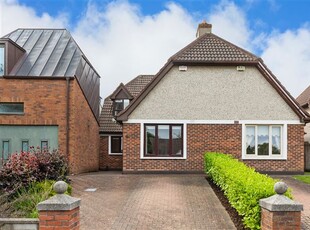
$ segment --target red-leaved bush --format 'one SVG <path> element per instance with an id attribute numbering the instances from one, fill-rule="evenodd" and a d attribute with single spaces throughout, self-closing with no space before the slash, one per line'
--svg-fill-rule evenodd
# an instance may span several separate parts
<path id="1" fill-rule="evenodd" d="M 15 153 L 10 156 L 8 160 L 0 171 L 0 189 L 5 191 L 11 194 L 15 193 L 18 189 L 22 187 L 26 187 L 32 182 L 38 181 L 42 181 L 46 179 L 51 180 L 66 180 L 66 176 L 68 173 L 68 166 L 66 157 L 61 153 L 57 150 L 50 151 L 46 149 L 42 150 L 40 148 L 34 149 L 32 146 L 28 152 Z"/>

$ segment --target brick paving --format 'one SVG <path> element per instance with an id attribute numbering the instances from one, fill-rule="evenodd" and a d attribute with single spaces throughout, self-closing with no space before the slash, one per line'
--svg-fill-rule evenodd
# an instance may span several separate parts
<path id="1" fill-rule="evenodd" d="M 122 229 L 141 229 L 145 230 L 152 229 L 215 229 L 236 229 L 229 216 L 205 179 L 203 175 L 124 175 L 118 172 L 99 172 L 72 176 L 73 196 L 78 197 L 82 199 L 81 210 L 81 229 L 111 229 L 115 230 Z M 97 188 L 96 192 L 89 192 L 83 191 L 88 188 Z"/>
<path id="2" fill-rule="evenodd" d="M 303 204 L 304 211 L 302 213 L 302 230 L 309 230 L 310 228 L 310 185 L 308 184 L 303 183 L 295 179 L 291 176 L 272 176 L 275 178 L 280 179 L 286 183 L 288 184 L 288 186 L 292 189 L 293 199 Z"/>

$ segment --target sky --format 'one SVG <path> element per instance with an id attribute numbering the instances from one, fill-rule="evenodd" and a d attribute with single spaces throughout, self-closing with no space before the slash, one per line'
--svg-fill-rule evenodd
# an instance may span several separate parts
<path id="1" fill-rule="evenodd" d="M 98 0 L 0 0 L 0 37 L 18 28 L 67 28 L 101 77 L 101 97 L 105 98 L 112 93 L 121 82 L 126 83 L 140 74 L 156 74 L 159 70 L 173 54 L 194 40 L 198 24 L 204 20 L 213 25 L 211 32 L 261 57 L 267 65 L 291 94 L 296 98 L 310 83 L 310 13 L 310 0 L 176 0 L 172 1 L 156 0 L 118 0 L 114 1 Z"/>

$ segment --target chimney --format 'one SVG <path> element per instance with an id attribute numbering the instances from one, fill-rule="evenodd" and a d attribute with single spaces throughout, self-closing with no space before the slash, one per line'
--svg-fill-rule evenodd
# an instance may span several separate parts
<path id="1" fill-rule="evenodd" d="M 196 38 L 197 38 L 207 33 L 211 33 L 212 29 L 212 24 L 208 24 L 205 20 L 203 22 L 199 24 L 196 34 Z"/>

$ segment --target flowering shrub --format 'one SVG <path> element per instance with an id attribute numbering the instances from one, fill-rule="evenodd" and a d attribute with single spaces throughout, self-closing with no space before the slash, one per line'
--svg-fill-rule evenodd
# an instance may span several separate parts
<path id="1" fill-rule="evenodd" d="M 21 187 L 26 187 L 33 182 L 42 181 L 46 179 L 55 180 L 64 180 L 68 172 L 68 165 L 65 156 L 56 150 L 50 151 L 46 149 L 42 150 L 42 152 L 40 148 L 34 149 L 32 146 L 28 152 L 15 153 L 10 156 L 8 160 L 0 171 L 0 189 L 12 194 L 16 193 Z"/>

